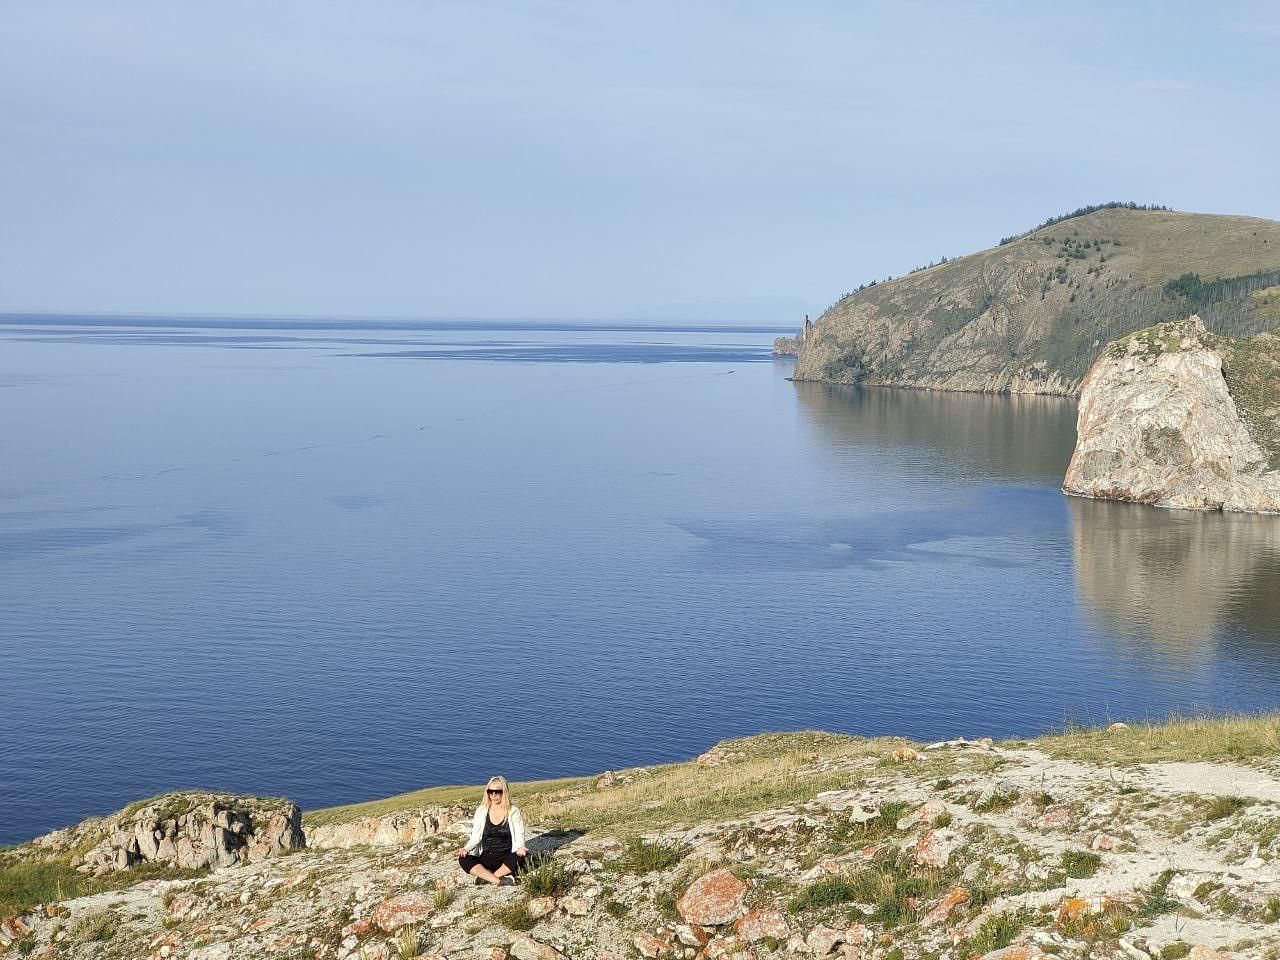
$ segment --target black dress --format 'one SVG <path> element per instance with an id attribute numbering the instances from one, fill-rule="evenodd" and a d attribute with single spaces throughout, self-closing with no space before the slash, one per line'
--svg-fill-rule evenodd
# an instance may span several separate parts
<path id="1" fill-rule="evenodd" d="M 505 863 L 513 875 L 523 871 L 528 858 L 514 853 L 512 849 L 512 836 L 508 818 L 495 825 L 487 815 L 486 818 L 478 855 L 466 854 L 459 858 L 460 867 L 468 873 L 479 863 L 492 873 Z"/>

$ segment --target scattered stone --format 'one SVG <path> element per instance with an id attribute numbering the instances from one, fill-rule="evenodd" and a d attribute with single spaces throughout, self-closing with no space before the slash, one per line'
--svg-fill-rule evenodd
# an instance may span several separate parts
<path id="1" fill-rule="evenodd" d="M 948 864 L 952 855 L 962 842 L 962 838 L 958 832 L 949 828 L 940 828 L 927 831 L 917 842 L 913 849 L 913 857 L 919 865 L 943 868 Z"/>
<path id="2" fill-rule="evenodd" d="M 1118 851 L 1124 849 L 1126 842 L 1121 838 L 1102 832 L 1098 832 L 1091 837 L 1089 841 L 1090 848 L 1095 851 Z"/>
<path id="3" fill-rule="evenodd" d="M 680 916 L 688 923 L 706 926 L 729 924 L 741 915 L 748 885 L 727 869 L 722 868 L 710 872 L 695 880 L 675 905 Z"/>
<path id="4" fill-rule="evenodd" d="M 1038 828 L 1049 830 L 1069 828 L 1073 823 L 1074 818 L 1070 809 L 1066 807 L 1058 807 L 1047 811 L 1037 818 L 1034 822 Z"/>
<path id="5" fill-rule="evenodd" d="M 933 823 L 939 817 L 948 813 L 948 808 L 943 801 L 934 798 L 928 801 L 911 813 L 899 819 L 897 823 L 897 829 L 901 831 L 909 830 L 914 826 Z"/>
<path id="6" fill-rule="evenodd" d="M 696 758 L 695 762 L 701 767 L 715 767 L 746 758 L 746 753 L 742 751 L 731 751 L 722 744 L 718 744 Z"/>
<path id="7" fill-rule="evenodd" d="M 843 936 L 841 932 L 827 926 L 820 924 L 812 929 L 805 939 L 805 944 L 811 953 L 820 957 L 826 956 L 834 951 L 837 945 L 843 941 Z"/>
<path id="8" fill-rule="evenodd" d="M 681 944 L 685 946 L 697 948 L 704 946 L 708 941 L 709 937 L 701 928 L 690 924 L 682 924 L 675 927 L 675 939 Z"/>
<path id="9" fill-rule="evenodd" d="M 509 949 L 510 956 L 516 960 L 560 960 L 564 956 L 557 950 L 548 944 L 540 942 L 525 934 L 516 934 L 511 943 Z"/>
<path id="10" fill-rule="evenodd" d="M 1037 960 L 1048 956 L 1041 948 L 1033 944 L 1010 946 L 984 954 L 980 960 Z"/>
<path id="11" fill-rule="evenodd" d="M 757 909 L 750 912 L 734 923 L 734 932 L 745 943 L 754 943 L 769 937 L 779 941 L 785 941 L 790 935 L 789 925 L 784 915 L 776 910 Z"/>
<path id="12" fill-rule="evenodd" d="M 385 900 L 374 908 L 372 919 L 374 924 L 384 931 L 391 932 L 405 925 L 419 922 L 430 916 L 434 909 L 431 898 L 426 893 L 410 892 Z"/>
<path id="13" fill-rule="evenodd" d="M 639 932 L 633 939 L 633 944 L 641 956 L 648 958 L 658 958 L 667 956 L 672 950 L 672 944 L 670 940 L 649 932 Z"/>
<path id="14" fill-rule="evenodd" d="M 926 926 L 938 924 L 947 920 L 956 907 L 966 903 L 972 898 L 969 890 L 961 885 L 952 888 L 938 903 L 925 914 L 923 922 Z"/>

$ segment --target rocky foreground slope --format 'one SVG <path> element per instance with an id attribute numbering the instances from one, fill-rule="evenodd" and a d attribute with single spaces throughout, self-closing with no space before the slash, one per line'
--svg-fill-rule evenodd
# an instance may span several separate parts
<path id="1" fill-rule="evenodd" d="M 1066 493 L 1179 508 L 1280 513 L 1280 336 L 1269 333 L 1239 341 L 1208 335 L 1198 315 L 1187 320 L 1160 324 L 1110 344 L 1084 381 L 1078 417 L 1077 444 L 1064 481 Z"/>
<path id="2" fill-rule="evenodd" d="M 796 379 L 966 391 L 1074 395 L 1103 345 L 1129 332 L 1199 311 L 1214 332 L 1241 335 L 1280 325 L 1280 223 L 1263 219 L 1120 207 L 1067 218 L 980 253 L 947 261 L 890 281 L 874 283 L 844 296 L 815 321 L 811 330 L 779 343 L 777 353 L 797 352 Z"/>
<path id="3" fill-rule="evenodd" d="M 1022 743 L 959 740 L 923 746 L 821 734 L 774 735 L 721 744 L 695 762 L 609 773 L 596 779 L 528 785 L 516 795 L 550 859 L 515 888 L 476 888 L 455 867 L 450 852 L 466 832 L 471 793 L 439 790 L 313 815 L 306 824 L 310 848 L 194 872 L 150 874 L 130 885 L 130 867 L 93 882 L 116 881 L 98 892 L 24 907 L 0 926 L 0 957 L 110 958 L 457 958 L 535 960 L 566 958 L 932 958 L 1280 958 L 1280 719 L 1263 718 L 1109 730 Z M 46 843 L 9 852 L 0 871 L 0 903 L 14 902 L 58 847 Z"/>

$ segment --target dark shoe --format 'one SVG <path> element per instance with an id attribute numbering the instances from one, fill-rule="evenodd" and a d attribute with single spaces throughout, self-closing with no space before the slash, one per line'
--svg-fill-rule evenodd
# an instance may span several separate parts
<path id="1" fill-rule="evenodd" d="M 501 878 L 499 886 L 514 886 L 518 884 L 515 877 L 508 875 Z"/>
<path id="2" fill-rule="evenodd" d="M 474 886 L 485 886 L 488 882 L 478 876 L 474 881 Z"/>

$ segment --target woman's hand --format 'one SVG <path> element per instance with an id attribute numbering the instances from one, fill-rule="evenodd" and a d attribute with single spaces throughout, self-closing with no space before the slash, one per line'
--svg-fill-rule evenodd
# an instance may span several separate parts
<path id="1" fill-rule="evenodd" d="M 515 851 L 517 855 L 523 857 L 528 856 L 529 851 L 527 847 L 522 846 Z"/>
<path id="2" fill-rule="evenodd" d="M 466 847 L 461 847 L 454 851 L 455 857 L 459 859 L 466 855 Z"/>

